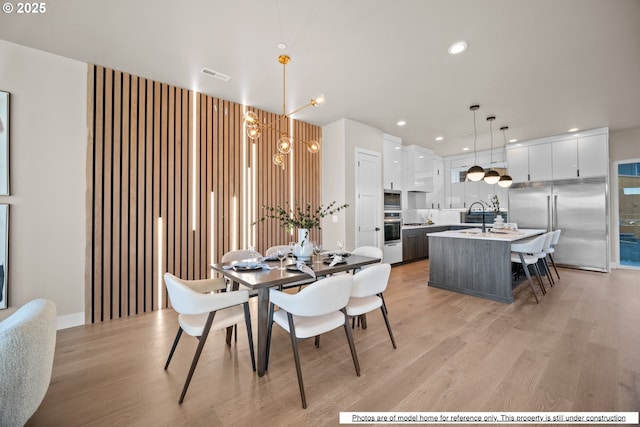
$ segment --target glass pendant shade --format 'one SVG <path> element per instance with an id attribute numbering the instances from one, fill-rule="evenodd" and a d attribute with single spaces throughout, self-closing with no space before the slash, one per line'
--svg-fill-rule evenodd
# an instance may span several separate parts
<path id="1" fill-rule="evenodd" d="M 498 172 L 494 170 L 489 170 L 484 176 L 484 181 L 488 184 L 493 185 L 499 182 L 500 176 Z"/>
<path id="2" fill-rule="evenodd" d="M 313 140 L 311 141 L 306 142 L 306 145 L 309 152 L 313 154 L 317 153 L 320 149 L 320 145 L 318 141 Z"/>
<path id="3" fill-rule="evenodd" d="M 292 141 L 290 137 L 286 136 L 282 136 L 278 141 L 277 144 L 277 148 L 279 152 L 283 154 L 287 154 L 291 151 Z"/>
<path id="4" fill-rule="evenodd" d="M 278 166 L 282 166 L 284 163 L 284 156 L 282 155 L 283 154 L 277 153 L 273 155 L 272 160 L 274 164 Z"/>
<path id="5" fill-rule="evenodd" d="M 261 128 L 255 124 L 251 125 L 247 125 L 247 135 L 250 139 L 254 140 L 260 138 L 261 134 Z"/>
<path id="6" fill-rule="evenodd" d="M 322 94 L 316 94 L 311 100 L 311 105 L 315 107 L 320 107 L 324 106 L 325 102 L 325 96 Z"/>
<path id="7" fill-rule="evenodd" d="M 512 178 L 508 175 L 504 174 L 506 175 L 501 176 L 498 182 L 498 184 L 500 187 L 507 188 L 511 186 L 513 182 Z"/>
<path id="8" fill-rule="evenodd" d="M 485 174 L 484 169 L 481 167 L 476 165 L 467 170 L 467 178 L 471 181 L 478 181 L 482 180 Z"/>
<path id="9" fill-rule="evenodd" d="M 252 111 L 246 111 L 243 117 L 244 122 L 248 125 L 255 124 L 259 123 L 258 122 L 258 117 L 256 113 Z"/>

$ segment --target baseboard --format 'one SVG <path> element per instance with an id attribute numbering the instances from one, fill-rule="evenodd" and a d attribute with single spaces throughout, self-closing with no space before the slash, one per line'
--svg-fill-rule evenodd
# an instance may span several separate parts
<path id="1" fill-rule="evenodd" d="M 76 313 L 60 316 L 57 317 L 57 330 L 60 330 L 83 325 L 85 324 L 85 313 L 83 312 Z"/>

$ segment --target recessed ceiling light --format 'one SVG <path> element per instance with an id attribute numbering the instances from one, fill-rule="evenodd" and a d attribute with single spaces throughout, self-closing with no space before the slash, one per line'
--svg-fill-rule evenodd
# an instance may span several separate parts
<path id="1" fill-rule="evenodd" d="M 518 141 L 517 139 L 510 139 L 509 141 L 510 143 L 514 143 Z"/>
<path id="2" fill-rule="evenodd" d="M 287 45 L 286 44 L 281 42 L 282 43 L 278 43 L 277 47 L 282 50 L 286 49 Z"/>
<path id="3" fill-rule="evenodd" d="M 397 124 L 398 126 L 402 126 L 406 125 L 406 121 L 402 120 L 398 121 Z"/>
<path id="4" fill-rule="evenodd" d="M 442 141 L 444 138 L 445 137 L 439 136 L 434 139 L 437 141 Z"/>
<path id="5" fill-rule="evenodd" d="M 578 128 L 572 128 L 567 130 L 569 131 L 567 132 L 575 132 L 579 130 Z"/>
<path id="6" fill-rule="evenodd" d="M 400 150 L 402 148 L 398 146 L 397 146 L 393 148 L 396 150 Z"/>
<path id="7" fill-rule="evenodd" d="M 448 49 L 448 53 L 451 55 L 455 55 L 461 53 L 466 50 L 468 46 L 466 42 L 462 41 L 460 41 L 451 45 Z"/>
<path id="8" fill-rule="evenodd" d="M 467 147 L 463 148 L 463 151 L 467 151 L 471 150 Z"/>

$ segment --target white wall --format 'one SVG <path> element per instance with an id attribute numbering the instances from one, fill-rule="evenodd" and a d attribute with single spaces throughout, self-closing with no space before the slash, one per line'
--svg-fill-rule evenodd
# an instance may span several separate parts
<path id="1" fill-rule="evenodd" d="M 344 240 L 346 249 L 353 249 L 355 245 L 355 148 L 360 148 L 382 154 L 383 140 L 383 131 L 349 119 L 341 119 L 333 123 L 323 127 L 322 173 L 322 200 L 325 205 L 334 200 L 339 204 L 345 202 L 351 206 L 339 214 L 337 224 L 329 223 L 326 218 L 323 224 L 323 244 L 325 248 L 335 248 L 336 240 Z"/>
<path id="2" fill-rule="evenodd" d="M 87 64 L 0 40 L 0 89 L 11 93 L 10 176 L 10 196 L 0 196 L 0 203 L 10 204 L 8 287 L 9 309 L 0 311 L 0 319 L 4 319 L 18 308 L 32 299 L 40 297 L 52 300 L 57 306 L 59 328 L 84 322 L 85 290 L 84 280 L 85 269 L 86 179 L 87 127 Z"/>

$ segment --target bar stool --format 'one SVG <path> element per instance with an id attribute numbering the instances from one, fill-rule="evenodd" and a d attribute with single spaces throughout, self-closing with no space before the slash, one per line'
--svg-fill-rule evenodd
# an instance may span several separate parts
<path id="1" fill-rule="evenodd" d="M 544 234 L 545 240 L 542 251 L 534 255 L 538 257 L 538 259 L 542 261 L 542 265 L 549 281 L 551 288 L 555 283 L 548 264 L 547 259 L 547 251 L 551 248 L 551 244 L 553 240 L 555 232 L 551 231 Z"/>
<path id="2" fill-rule="evenodd" d="M 551 243 L 551 245 L 546 249 L 546 253 L 549 258 L 550 259 L 557 276 L 559 281 L 560 278 L 555 262 L 552 255 L 555 251 L 555 247 L 559 241 L 560 236 L 561 232 L 561 229 L 558 229 L 553 232 L 553 237 Z"/>
<path id="3" fill-rule="evenodd" d="M 539 303 L 528 268 L 529 265 L 533 265 L 538 279 L 539 285 L 543 294 L 547 294 L 540 276 L 540 272 L 537 266 L 538 257 L 531 254 L 537 254 L 541 252 L 544 246 L 546 235 L 541 235 L 534 238 L 528 239 L 511 244 L 511 262 L 520 263 L 524 270 L 537 303 Z"/>

